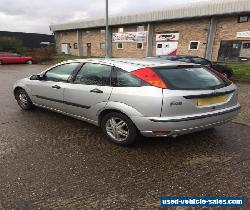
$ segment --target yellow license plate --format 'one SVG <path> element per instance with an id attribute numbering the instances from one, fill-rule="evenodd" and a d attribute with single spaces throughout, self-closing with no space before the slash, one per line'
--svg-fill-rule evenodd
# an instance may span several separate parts
<path id="1" fill-rule="evenodd" d="M 214 104 L 221 103 L 225 102 L 227 98 L 225 97 L 227 96 L 215 96 L 217 97 L 206 98 L 198 99 L 197 102 L 197 106 L 201 106 L 210 105 Z"/>

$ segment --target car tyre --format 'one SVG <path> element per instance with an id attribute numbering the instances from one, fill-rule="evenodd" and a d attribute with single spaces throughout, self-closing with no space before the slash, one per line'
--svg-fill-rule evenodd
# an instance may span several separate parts
<path id="1" fill-rule="evenodd" d="M 24 110 L 30 110 L 34 108 L 35 107 L 32 102 L 28 95 L 24 89 L 17 89 L 19 90 L 15 91 L 15 97 L 19 106 Z"/>
<path id="2" fill-rule="evenodd" d="M 0 59 L 0 65 L 4 64 L 3 63 Z"/>
<path id="3" fill-rule="evenodd" d="M 33 64 L 32 60 L 28 60 L 26 63 L 31 65 L 32 64 Z"/>
<path id="4" fill-rule="evenodd" d="M 114 112 L 106 114 L 102 119 L 101 124 L 102 128 L 107 137 L 114 143 L 121 145 L 127 146 L 133 144 L 138 136 L 138 132 L 136 127 L 132 121 L 125 115 L 120 113 Z"/>

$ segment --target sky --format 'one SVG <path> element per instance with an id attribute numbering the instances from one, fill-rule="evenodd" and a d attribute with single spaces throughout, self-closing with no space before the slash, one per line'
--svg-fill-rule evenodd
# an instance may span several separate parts
<path id="1" fill-rule="evenodd" d="M 28 32 L 35 33 L 40 33 L 51 34 L 49 28 L 49 24 L 62 23 L 86 19 L 91 18 L 100 18 L 105 17 L 105 0 L 1 0 L 0 15 L 0 31 Z M 112 16 L 134 13 L 142 13 L 146 11 L 149 11 L 177 6 L 181 4 L 187 4 L 201 2 L 207 0 L 109 0 L 109 14 Z"/>

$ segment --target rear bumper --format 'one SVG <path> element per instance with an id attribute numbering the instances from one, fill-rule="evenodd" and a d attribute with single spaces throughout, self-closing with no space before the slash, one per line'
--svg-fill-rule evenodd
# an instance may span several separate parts
<path id="1" fill-rule="evenodd" d="M 226 109 L 201 114 L 197 115 L 182 116 L 174 117 L 146 117 L 132 118 L 132 119 L 142 134 L 144 136 L 148 137 L 175 136 L 194 132 L 214 127 L 225 123 L 230 121 L 238 115 L 240 111 L 240 106 L 238 103 L 237 105 Z M 163 133 L 159 134 L 159 131 L 170 132 L 168 133 Z M 156 135 L 154 131 L 158 131 Z"/>

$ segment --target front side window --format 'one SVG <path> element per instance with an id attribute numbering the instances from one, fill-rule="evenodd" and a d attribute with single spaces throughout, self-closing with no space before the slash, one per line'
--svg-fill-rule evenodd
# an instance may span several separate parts
<path id="1" fill-rule="evenodd" d="M 167 85 L 169 89 L 180 90 L 205 90 L 221 88 L 226 86 L 229 85 L 229 82 L 221 78 L 214 73 L 204 68 L 200 67 L 176 67 L 170 68 L 160 67 L 158 68 L 153 68 L 161 77 Z"/>
<path id="2" fill-rule="evenodd" d="M 88 63 L 84 64 L 80 71 L 78 73 L 75 79 L 74 83 L 79 84 L 91 85 L 106 86 L 110 86 L 111 80 L 110 81 L 111 75 L 112 67 L 110 66 L 99 64 Z"/>
<path id="3" fill-rule="evenodd" d="M 61 82 L 59 81 L 66 82 L 69 78 L 70 76 L 79 64 L 80 63 L 67 63 L 69 64 L 65 64 L 55 67 L 47 72 L 44 77 L 44 78 L 46 81 L 50 81 Z"/>

